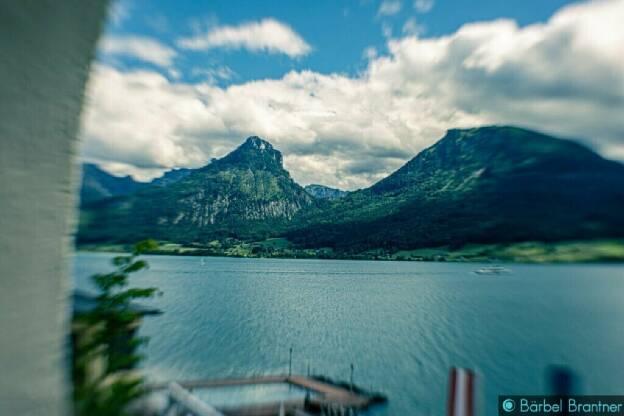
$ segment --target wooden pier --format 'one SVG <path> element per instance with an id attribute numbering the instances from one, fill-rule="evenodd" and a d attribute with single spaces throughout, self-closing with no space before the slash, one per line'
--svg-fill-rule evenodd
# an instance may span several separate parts
<path id="1" fill-rule="evenodd" d="M 174 382 L 174 394 L 169 394 L 171 399 L 178 402 L 189 411 L 192 410 L 183 404 L 187 397 L 179 391 L 178 386 L 190 393 L 197 389 L 208 389 L 235 386 L 240 386 L 266 384 L 289 384 L 310 392 L 315 393 L 306 398 L 286 400 L 281 402 L 273 402 L 257 404 L 250 403 L 234 407 L 224 407 L 216 409 L 221 414 L 228 416 L 270 416 L 279 415 L 280 407 L 284 409 L 284 414 L 289 415 L 301 414 L 306 415 L 308 410 L 312 409 L 313 414 L 351 414 L 368 407 L 372 404 L 386 401 L 385 396 L 366 392 L 351 385 L 333 383 L 328 381 L 322 381 L 316 378 L 297 375 L 267 375 L 242 378 L 212 379 Z M 171 390 L 171 383 L 148 385 L 149 390 L 155 391 L 167 389 Z M 184 397 L 181 403 L 179 397 Z M 193 400 L 197 399 L 193 395 Z"/>

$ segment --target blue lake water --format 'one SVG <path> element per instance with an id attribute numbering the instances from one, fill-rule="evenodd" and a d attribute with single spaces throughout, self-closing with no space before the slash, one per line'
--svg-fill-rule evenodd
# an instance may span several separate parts
<path id="1" fill-rule="evenodd" d="M 580 394 L 624 394 L 624 266 L 615 265 L 510 265 L 511 275 L 478 276 L 471 273 L 479 264 L 402 262 L 211 258 L 162 256 L 146 256 L 151 268 L 132 277 L 133 285 L 158 287 L 164 294 L 146 303 L 164 310 L 164 315 L 145 319 L 142 333 L 152 338 L 145 351 L 148 374 L 156 380 L 209 378 L 288 372 L 289 347 L 293 348 L 293 372 L 305 374 L 309 365 L 313 372 L 348 381 L 353 362 L 355 384 L 387 393 L 390 404 L 370 412 L 376 415 L 443 415 L 445 411 L 449 367 L 454 365 L 472 368 L 479 374 L 477 390 L 480 414 L 496 415 L 498 394 L 543 394 L 548 391 L 544 373 L 549 365 L 568 365 L 580 376 Z M 75 258 L 75 281 L 78 288 L 89 289 L 88 275 L 110 269 L 108 254 L 80 253 Z"/>

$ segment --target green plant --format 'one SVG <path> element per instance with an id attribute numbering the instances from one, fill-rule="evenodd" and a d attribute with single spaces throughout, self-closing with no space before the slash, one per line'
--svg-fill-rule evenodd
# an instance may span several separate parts
<path id="1" fill-rule="evenodd" d="M 73 377 L 74 385 L 74 414 L 79 415 L 100 416 L 123 415 L 128 404 L 141 395 L 143 380 L 139 375 L 130 371 L 142 360 L 143 356 L 137 353 L 137 348 L 149 340 L 145 337 L 136 336 L 136 331 L 140 325 L 141 313 L 133 308 L 131 303 L 133 299 L 148 298 L 154 295 L 156 288 L 128 288 L 129 275 L 148 267 L 148 262 L 139 258 L 141 254 L 156 248 L 158 244 L 152 240 L 145 240 L 135 245 L 131 254 L 114 257 L 112 263 L 115 268 L 111 273 L 93 275 L 92 279 L 99 291 L 96 307 L 81 317 L 73 319 L 78 328 L 74 343 Z"/>

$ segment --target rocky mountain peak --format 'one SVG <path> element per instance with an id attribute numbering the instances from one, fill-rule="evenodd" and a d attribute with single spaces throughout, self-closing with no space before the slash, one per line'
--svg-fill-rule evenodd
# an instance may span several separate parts
<path id="1" fill-rule="evenodd" d="M 269 151 L 274 150 L 272 145 L 267 141 L 257 136 L 251 136 L 246 139 L 246 140 L 243 145 L 244 146 L 259 150 L 260 151 Z"/>
<path id="2" fill-rule="evenodd" d="M 216 161 L 216 165 L 236 165 L 236 166 L 267 170 L 283 170 L 283 160 L 281 152 L 277 150 L 267 141 L 257 136 L 252 136 L 247 138 L 245 142 L 236 149 L 223 158 Z"/>

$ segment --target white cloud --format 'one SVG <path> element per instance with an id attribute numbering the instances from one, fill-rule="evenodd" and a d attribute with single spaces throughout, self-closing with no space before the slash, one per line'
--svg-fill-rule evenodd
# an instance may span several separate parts
<path id="1" fill-rule="evenodd" d="M 393 28 L 392 25 L 386 22 L 382 23 L 382 35 L 385 36 L 383 37 L 388 39 L 388 38 L 392 37 Z"/>
<path id="2" fill-rule="evenodd" d="M 402 8 L 402 2 L 399 0 L 383 0 L 378 10 L 378 16 L 391 16 L 396 14 L 400 12 Z"/>
<path id="3" fill-rule="evenodd" d="M 234 49 L 243 48 L 252 51 L 264 51 L 270 53 L 282 53 L 292 57 L 297 57 L 305 55 L 311 51 L 311 47 L 289 26 L 270 17 L 257 22 L 250 22 L 235 26 L 216 26 L 205 33 L 185 38 L 178 39 L 178 45 L 183 48 L 194 50 L 206 50 L 214 48 L 223 48 Z"/>
<path id="4" fill-rule="evenodd" d="M 129 18 L 131 11 L 131 4 L 129 0 L 115 0 L 110 2 L 108 14 L 109 18 L 115 26 L 119 26 Z"/>
<path id="5" fill-rule="evenodd" d="M 586 137 L 586 143 L 605 154 L 617 157 L 624 155 L 624 57 L 620 49 L 624 41 L 624 0 L 600 0 L 566 7 L 554 15 L 548 22 L 519 28 L 512 20 L 501 20 L 469 24 L 450 35 L 434 38 L 407 37 L 388 41 L 388 54 L 371 58 L 366 72 L 354 77 L 305 71 L 288 73 L 281 78 L 253 81 L 221 88 L 206 82 L 191 84 L 171 81 L 152 71 L 125 72 L 101 65 L 95 67 L 90 88 L 90 105 L 86 112 L 84 156 L 94 160 L 125 163 L 148 172 L 175 166 L 198 166 L 231 150 L 248 135 L 257 134 L 269 140 L 284 153 L 286 166 L 300 183 L 318 182 L 350 189 L 365 186 L 391 172 L 417 153 L 440 138 L 448 128 L 476 126 L 486 124 L 514 124 L 569 137 Z"/>
<path id="6" fill-rule="evenodd" d="M 220 65 L 222 66 L 203 68 L 193 68 L 190 72 L 192 76 L 201 77 L 210 84 L 216 84 L 220 80 L 230 80 L 238 75 L 229 67 L 225 65 Z"/>
<path id="7" fill-rule="evenodd" d="M 415 0 L 414 4 L 414 8 L 419 12 L 422 13 L 426 13 L 430 11 L 433 7 L 436 1 L 432 0 Z"/>
<path id="8" fill-rule="evenodd" d="M 375 58 L 378 56 L 378 52 L 376 48 L 372 46 L 365 48 L 363 52 L 363 57 L 370 60 Z"/>
<path id="9" fill-rule="evenodd" d="M 405 23 L 402 28 L 402 32 L 406 35 L 413 36 L 417 36 L 422 35 L 425 31 L 425 27 L 417 22 L 415 18 L 414 19 L 413 17 L 408 19 Z"/>
<path id="10" fill-rule="evenodd" d="M 173 61 L 177 54 L 175 50 L 150 37 L 130 35 L 124 36 L 104 36 L 99 45 L 99 50 L 103 53 L 110 55 L 118 55 L 129 56 L 159 66 L 167 68 L 171 66 Z"/>
<path id="11" fill-rule="evenodd" d="M 205 111 L 205 105 L 200 101 L 195 88 L 179 83 L 173 83 L 155 71 L 137 70 L 127 73 L 106 66 L 95 65 L 89 87 L 89 93 L 92 101 L 88 104 L 84 120 L 85 132 L 84 154 L 87 158 L 98 161 L 124 163 L 143 169 L 160 169 L 180 164 L 195 165 L 205 162 L 205 155 L 192 141 L 190 136 L 183 131 L 184 126 L 191 124 L 196 125 L 209 118 Z M 204 126 L 210 125 L 204 121 Z"/>

